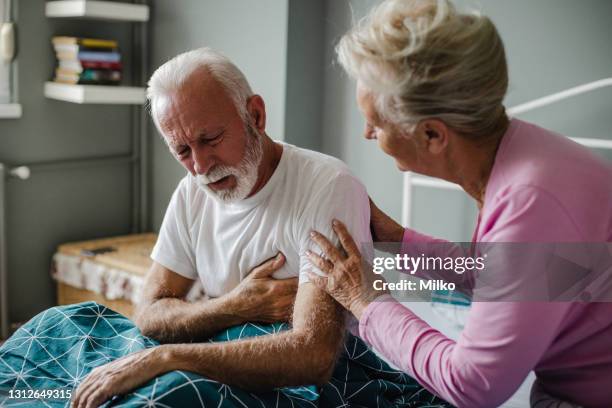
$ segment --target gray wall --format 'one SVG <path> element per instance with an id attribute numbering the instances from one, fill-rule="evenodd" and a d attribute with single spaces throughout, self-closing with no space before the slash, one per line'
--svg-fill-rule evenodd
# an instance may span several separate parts
<path id="1" fill-rule="evenodd" d="M 58 171 L 34 171 L 28 181 L 9 179 L 7 189 L 7 219 L 10 320 L 21 321 L 46 308 L 55 304 L 55 290 L 49 274 L 51 257 L 57 245 L 64 242 L 128 233 L 130 228 L 130 170 L 128 164 L 109 167 L 87 167 Z M 48 19 L 44 16 L 44 0 L 39 0 L 13 1 L 16 7 L 19 40 L 18 77 L 19 98 L 23 108 L 23 118 L 16 120 L 0 120 L 0 162 L 16 165 L 45 161 L 114 154 L 126 154 L 130 152 L 130 107 L 79 105 L 47 99 L 43 96 L 43 83 L 51 78 L 54 66 L 54 56 L 50 43 L 51 35 L 85 35 L 115 38 L 125 47 L 129 45 L 130 35 L 127 25 Z"/>
<path id="2" fill-rule="evenodd" d="M 323 80 L 327 61 L 325 61 L 325 4 L 325 0 L 289 0 L 288 32 L 287 49 L 287 69 L 285 127 L 285 141 L 292 144 L 315 150 L 321 150 L 322 139 L 320 134 L 322 126 Z"/>
<path id="3" fill-rule="evenodd" d="M 481 0 L 482 10 L 494 20 L 506 45 L 510 72 L 510 87 L 505 106 L 510 106 L 587 82 L 612 76 L 612 26 L 609 21 L 612 14 L 612 2 L 605 0 L 590 0 L 582 3 L 569 0 L 513 0 Z M 351 9 L 356 19 L 362 16 L 378 1 L 368 0 L 327 1 L 326 58 L 322 151 L 344 159 L 365 184 L 374 201 L 399 221 L 401 216 L 402 178 L 389 157 L 384 156 L 375 146 L 375 142 L 365 141 L 362 136 L 363 121 L 358 112 L 354 100 L 354 83 L 342 73 L 340 67 L 331 65 L 334 56 L 332 46 L 351 23 Z M 560 103 L 520 117 L 570 136 L 611 138 L 612 128 L 612 92 L 609 88 Z M 455 240 L 470 240 L 476 208 L 469 199 L 463 198 L 461 193 L 439 191 L 420 187 L 416 189 L 412 222 L 414 227 L 425 232 Z"/>
<path id="4" fill-rule="evenodd" d="M 285 112 L 287 49 L 288 0 L 259 0 L 255 2 L 240 0 L 181 0 L 169 1 L 155 1 L 152 18 L 153 30 L 152 68 L 156 67 L 177 54 L 197 47 L 210 46 L 224 53 L 245 73 L 254 91 L 262 95 L 266 103 L 268 120 L 267 129 L 269 135 L 276 139 L 283 139 L 285 127 Z M 169 153 L 156 131 L 151 125 L 152 153 L 152 224 L 155 231 L 159 228 L 171 195 L 178 182 L 186 173 Z"/>

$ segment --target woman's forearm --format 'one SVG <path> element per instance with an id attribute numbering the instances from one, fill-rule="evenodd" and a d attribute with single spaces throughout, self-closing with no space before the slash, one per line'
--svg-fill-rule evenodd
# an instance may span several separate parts
<path id="1" fill-rule="evenodd" d="M 404 232 L 404 228 L 394 220 L 377 207 L 370 198 L 370 218 L 372 237 L 374 242 L 393 243 L 401 243 Z"/>
<path id="2" fill-rule="evenodd" d="M 458 340 L 454 341 L 430 326 L 411 311 L 389 297 L 372 303 L 364 312 L 360 321 L 360 336 L 402 370 L 414 377 L 417 381 L 442 398 L 459 407 L 482 407 L 499 406 L 516 391 L 549 346 L 551 337 L 571 307 L 571 303 L 521 302 L 477 302 L 472 307 L 469 322 Z"/>

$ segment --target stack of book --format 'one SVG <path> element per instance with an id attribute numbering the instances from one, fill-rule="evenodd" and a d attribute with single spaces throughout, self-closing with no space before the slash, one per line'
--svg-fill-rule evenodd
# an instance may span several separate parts
<path id="1" fill-rule="evenodd" d="M 122 70 L 121 55 L 119 51 L 117 42 L 113 40 L 82 38 L 61 36 L 52 37 L 52 43 L 56 53 L 58 65 L 55 71 L 54 81 L 63 83 L 74 84 L 107 85 L 119 85 L 122 77 Z"/>

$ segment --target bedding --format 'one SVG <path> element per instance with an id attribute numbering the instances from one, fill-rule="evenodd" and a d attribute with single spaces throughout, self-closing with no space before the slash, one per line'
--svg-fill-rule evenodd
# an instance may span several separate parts
<path id="1" fill-rule="evenodd" d="M 93 368 L 141 349 L 156 346 L 157 342 L 142 335 L 129 319 L 97 303 L 86 302 L 73 305 L 55 307 L 42 312 L 20 328 L 0 348 L 0 406 L 20 406 L 63 407 L 69 405 L 69 397 L 75 388 Z M 430 393 L 409 376 L 392 368 L 382 360 L 357 337 L 349 334 L 330 382 L 321 387 L 309 386 L 283 388 L 268 392 L 255 394 L 211 380 L 190 372 L 174 371 L 158 377 L 127 395 L 115 397 L 102 406 L 111 407 L 310 407 L 443 407 L 451 406 Z M 208 341 L 225 341 L 255 336 L 272 334 L 290 328 L 286 323 L 269 325 L 247 324 L 224 330 Z"/>

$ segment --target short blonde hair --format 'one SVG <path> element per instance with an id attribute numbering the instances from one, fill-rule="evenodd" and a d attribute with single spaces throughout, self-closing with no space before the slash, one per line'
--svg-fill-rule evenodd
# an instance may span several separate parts
<path id="1" fill-rule="evenodd" d="M 502 102 L 507 90 L 508 82 L 507 66 L 503 42 L 490 18 L 476 14 L 460 14 L 449 0 L 385 0 L 342 37 L 336 48 L 339 62 L 349 74 L 373 94 L 377 111 L 386 120 L 410 132 L 422 119 L 433 118 L 441 120 L 460 134 L 474 138 L 484 137 L 495 133 L 507 120 Z"/>

